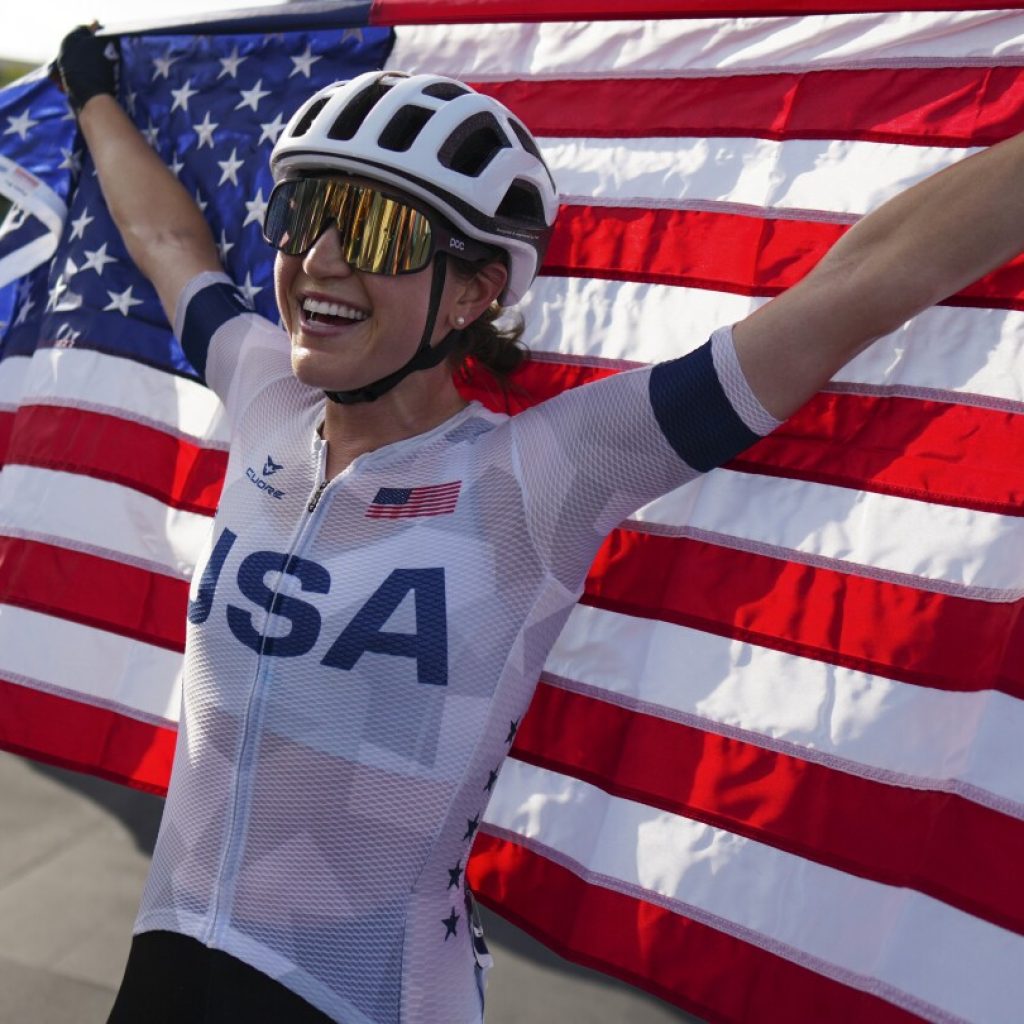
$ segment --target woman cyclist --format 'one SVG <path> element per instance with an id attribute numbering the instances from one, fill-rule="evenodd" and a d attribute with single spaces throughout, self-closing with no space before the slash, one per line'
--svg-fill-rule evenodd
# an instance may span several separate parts
<path id="1" fill-rule="evenodd" d="M 499 103 L 440 76 L 373 73 L 323 89 L 293 116 L 270 158 L 275 182 L 263 230 L 276 255 L 275 286 L 282 327 L 251 313 L 224 272 L 203 215 L 115 102 L 113 76 L 93 34 L 81 29 L 66 39 L 59 65 L 113 217 L 133 258 L 153 283 L 194 367 L 223 400 L 233 427 L 231 455 L 209 550 L 191 591 L 183 710 L 170 790 L 124 981 L 111 1021 L 313 1021 L 454 1024 L 481 1020 L 486 959 L 465 885 L 465 863 L 491 789 L 542 666 L 605 534 L 639 506 L 732 457 L 789 415 L 870 342 L 1009 259 L 1024 245 L 1023 139 L 1010 140 L 921 184 L 859 222 L 803 282 L 684 357 L 567 392 L 510 420 L 462 400 L 451 375 L 465 354 L 498 368 L 516 362 L 515 345 L 492 325 L 496 309 L 518 301 L 535 277 L 558 209 L 554 184 L 527 129 Z"/>

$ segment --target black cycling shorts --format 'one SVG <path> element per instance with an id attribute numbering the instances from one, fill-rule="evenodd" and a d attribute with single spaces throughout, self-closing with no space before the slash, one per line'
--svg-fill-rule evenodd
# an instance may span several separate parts
<path id="1" fill-rule="evenodd" d="M 121 987 L 107 1024 L 296 1024 L 332 1024 L 332 1019 L 275 980 L 224 952 L 211 949 L 192 938 L 167 931 L 151 931 L 134 936 Z"/>

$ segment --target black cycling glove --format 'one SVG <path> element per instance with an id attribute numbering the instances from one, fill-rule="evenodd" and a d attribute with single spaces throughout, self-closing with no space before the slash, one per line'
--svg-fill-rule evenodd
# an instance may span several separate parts
<path id="1" fill-rule="evenodd" d="M 114 38 L 98 38 L 92 29 L 81 25 L 64 38 L 55 64 L 64 90 L 74 111 L 78 114 L 87 101 L 97 94 L 116 96 L 119 65 L 119 52 Z"/>

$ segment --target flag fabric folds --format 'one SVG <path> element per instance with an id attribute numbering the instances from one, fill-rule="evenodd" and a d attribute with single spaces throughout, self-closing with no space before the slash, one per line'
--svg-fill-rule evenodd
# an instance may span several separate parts
<path id="1" fill-rule="evenodd" d="M 515 736 L 473 851 L 468 875 L 480 898 L 558 950 L 715 1021 L 1016 1021 L 1024 1001 L 1024 637 L 1024 260 L 1016 260 L 881 340 L 776 432 L 727 466 L 645 508 L 608 537 Z M 855 219 L 925 176 L 1024 128 L 1024 13 L 970 3 L 818 5 L 654 3 L 632 11 L 599 0 L 563 2 L 380 0 L 375 4 L 305 5 L 176 31 L 123 36 L 123 101 L 141 129 L 206 210 L 227 267 L 254 306 L 274 320 L 270 251 L 259 237 L 269 151 L 288 116 L 320 84 L 382 66 L 454 75 L 503 100 L 538 134 L 565 204 L 542 274 L 522 308 L 534 357 L 516 379 L 512 410 L 615 371 L 683 353 L 798 281 Z M 0 276 L 8 309 L 0 341 L 0 746 L 159 792 L 166 785 L 177 713 L 188 581 L 216 505 L 228 438 L 218 402 L 201 386 L 111 227 L 90 165 L 61 96 L 42 73 L 0 92 L 0 188 L 19 202 L 0 232 Z M 375 514 L 410 515 L 416 496 L 386 496 Z M 498 407 L 503 399 L 474 379 L 466 391 Z"/>

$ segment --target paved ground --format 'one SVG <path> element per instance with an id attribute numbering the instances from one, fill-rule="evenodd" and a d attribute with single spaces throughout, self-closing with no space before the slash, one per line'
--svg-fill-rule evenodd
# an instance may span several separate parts
<path id="1" fill-rule="evenodd" d="M 88 777 L 71 774 L 0 753 L 0 1024 L 102 1024 L 111 1006 L 127 954 L 131 928 L 162 809 L 161 800 Z M 565 963 L 509 924 L 485 911 L 485 927 L 496 962 L 488 990 L 487 1024 L 700 1024 L 680 1011 L 603 976 Z"/>

